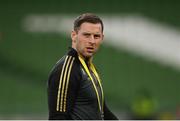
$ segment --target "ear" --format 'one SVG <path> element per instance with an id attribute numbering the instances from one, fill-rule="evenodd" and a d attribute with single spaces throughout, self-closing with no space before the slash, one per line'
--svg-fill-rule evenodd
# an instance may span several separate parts
<path id="1" fill-rule="evenodd" d="M 104 34 L 102 34 L 102 37 L 101 44 L 104 40 Z"/>
<path id="2" fill-rule="evenodd" d="M 102 34 L 102 40 L 104 40 L 104 34 Z"/>
<path id="3" fill-rule="evenodd" d="M 72 43 L 76 42 L 77 34 L 77 32 L 73 30 L 72 29 L 71 35 Z"/>

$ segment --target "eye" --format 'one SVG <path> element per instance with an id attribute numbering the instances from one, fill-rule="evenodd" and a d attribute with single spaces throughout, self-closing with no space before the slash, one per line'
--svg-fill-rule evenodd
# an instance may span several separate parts
<path id="1" fill-rule="evenodd" d="M 82 34 L 86 37 L 90 37 L 90 35 L 91 34 L 87 33 Z"/>
<path id="2" fill-rule="evenodd" d="M 99 39 L 100 37 L 100 35 L 99 34 L 95 34 L 94 37 L 95 39 Z"/>

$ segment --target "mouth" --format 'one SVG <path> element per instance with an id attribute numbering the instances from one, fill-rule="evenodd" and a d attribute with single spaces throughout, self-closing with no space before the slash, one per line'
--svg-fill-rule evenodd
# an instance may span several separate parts
<path id="1" fill-rule="evenodd" d="M 94 48 L 92 47 L 86 47 L 87 51 L 91 53 L 95 52 L 94 51 Z"/>

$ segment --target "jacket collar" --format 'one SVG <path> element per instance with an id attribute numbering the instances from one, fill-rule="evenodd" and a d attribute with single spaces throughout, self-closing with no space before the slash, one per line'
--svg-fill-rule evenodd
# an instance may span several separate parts
<path id="1" fill-rule="evenodd" d="M 79 56 L 81 55 L 78 55 L 78 52 L 73 48 L 71 47 L 70 46 L 67 54 L 74 57 L 79 60 L 78 57 Z M 88 66 L 90 65 L 91 62 L 92 64 L 92 58 L 88 60 L 81 56 L 82 60 L 83 59 Z"/>

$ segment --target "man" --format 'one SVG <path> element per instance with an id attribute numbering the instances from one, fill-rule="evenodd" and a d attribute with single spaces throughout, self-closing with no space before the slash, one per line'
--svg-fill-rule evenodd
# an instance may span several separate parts
<path id="1" fill-rule="evenodd" d="M 53 69 L 49 77 L 48 82 L 48 97 L 49 115 L 49 119 L 60 119 L 67 120 L 65 119 L 85 120 L 89 120 L 94 119 L 98 120 L 109 119 L 118 119 L 114 114 L 110 112 L 105 103 L 103 91 L 100 78 L 97 72 L 95 67 L 92 62 L 93 56 L 97 51 L 103 40 L 104 35 L 103 34 L 103 23 L 101 19 L 97 16 L 93 14 L 87 13 L 79 16 L 74 22 L 74 28 L 72 32 L 71 31 L 72 46 L 65 56 L 60 59 L 56 64 Z"/>

